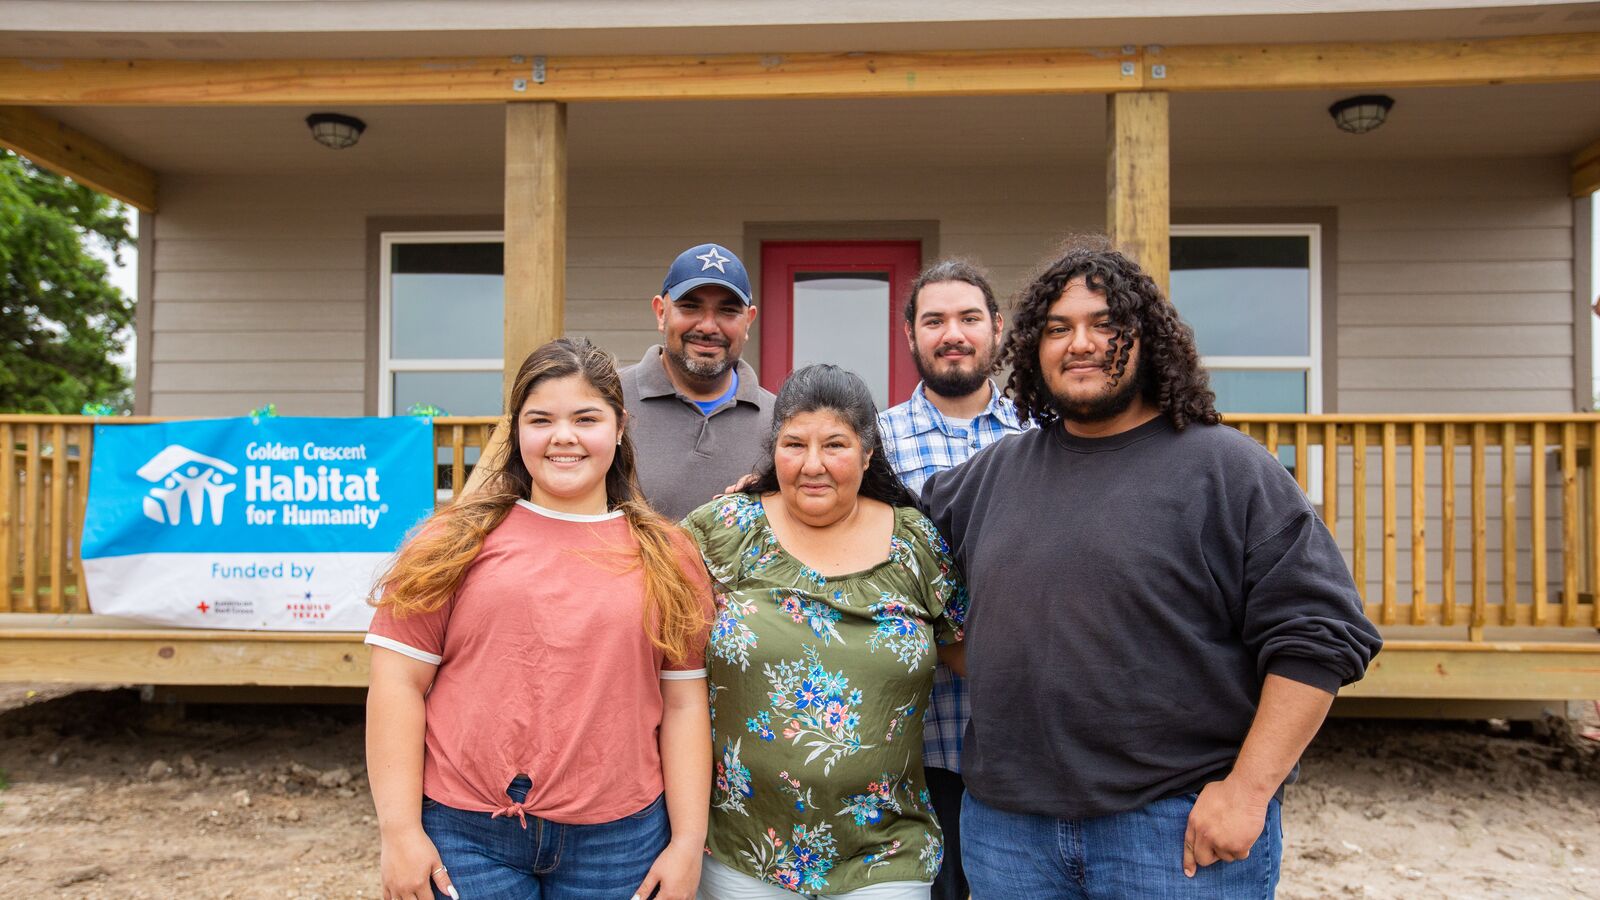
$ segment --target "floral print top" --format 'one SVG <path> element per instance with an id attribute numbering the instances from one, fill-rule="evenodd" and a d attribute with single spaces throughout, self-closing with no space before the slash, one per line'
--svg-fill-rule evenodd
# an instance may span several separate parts
<path id="1" fill-rule="evenodd" d="M 734 493 L 693 511 L 682 523 L 697 540 L 713 581 L 717 612 L 707 652 L 715 767 L 707 848 L 714 858 L 738 871 L 797 892 L 835 895 L 878 883 L 933 880 L 943 859 L 942 836 L 932 810 L 922 768 L 923 719 L 936 663 L 935 643 L 959 642 L 966 609 L 966 593 L 943 538 L 929 520 L 913 508 L 897 508 L 886 561 L 862 572 L 825 577 L 788 554 L 776 540 L 759 497 Z"/>

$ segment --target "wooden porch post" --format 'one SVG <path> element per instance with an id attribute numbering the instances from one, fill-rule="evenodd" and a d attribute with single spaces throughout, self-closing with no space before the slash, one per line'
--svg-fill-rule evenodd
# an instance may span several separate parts
<path id="1" fill-rule="evenodd" d="M 1107 232 L 1115 245 L 1139 264 L 1166 295 L 1169 288 L 1170 254 L 1169 94 L 1133 92 L 1110 94 L 1107 100 Z"/>
<path id="2" fill-rule="evenodd" d="M 566 151 L 566 104 L 548 101 L 506 103 L 506 142 L 504 216 L 503 394 L 509 398 L 519 366 L 531 351 L 564 333 L 567 204 Z M 497 459 L 505 454 L 509 438 L 504 422 L 497 424 L 482 448 L 482 459 Z M 486 478 L 488 467 L 477 466 L 455 497 L 475 492 Z"/>
<path id="3" fill-rule="evenodd" d="M 504 226 L 504 337 L 505 387 L 508 395 L 517 370 L 527 353 L 564 332 L 567 205 L 566 107 L 562 102 L 537 101 L 507 103 Z"/>

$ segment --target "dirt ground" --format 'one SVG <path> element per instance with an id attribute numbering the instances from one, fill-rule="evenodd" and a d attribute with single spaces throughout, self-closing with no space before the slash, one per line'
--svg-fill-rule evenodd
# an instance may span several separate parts
<path id="1" fill-rule="evenodd" d="M 0 895 L 82 898 L 349 898 L 377 896 L 377 836 L 362 764 L 362 710 L 347 706 L 188 706 L 182 712 L 142 702 L 133 690 L 66 691 L 42 686 L 0 685 Z M 1289 789 L 1285 820 L 1287 846 L 1280 897 L 1502 898 L 1600 897 L 1600 749 L 1559 722 L 1529 734 L 1478 724 L 1333 720 L 1304 760 L 1302 781 Z"/>

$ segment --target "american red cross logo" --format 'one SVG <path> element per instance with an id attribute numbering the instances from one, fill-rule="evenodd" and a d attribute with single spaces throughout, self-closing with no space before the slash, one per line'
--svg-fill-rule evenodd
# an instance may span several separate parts
<path id="1" fill-rule="evenodd" d="M 211 607 L 203 600 L 195 607 L 203 614 L 207 613 Z"/>

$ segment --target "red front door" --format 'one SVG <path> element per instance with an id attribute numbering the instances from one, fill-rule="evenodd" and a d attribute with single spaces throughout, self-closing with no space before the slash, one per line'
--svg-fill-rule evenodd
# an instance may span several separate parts
<path id="1" fill-rule="evenodd" d="M 922 264 L 919 241 L 832 241 L 828 242 L 764 242 L 762 249 L 761 329 L 762 385 L 775 393 L 792 370 L 814 363 L 832 363 L 857 373 L 868 383 L 880 410 L 907 400 L 919 380 L 903 332 L 903 302 Z"/>

